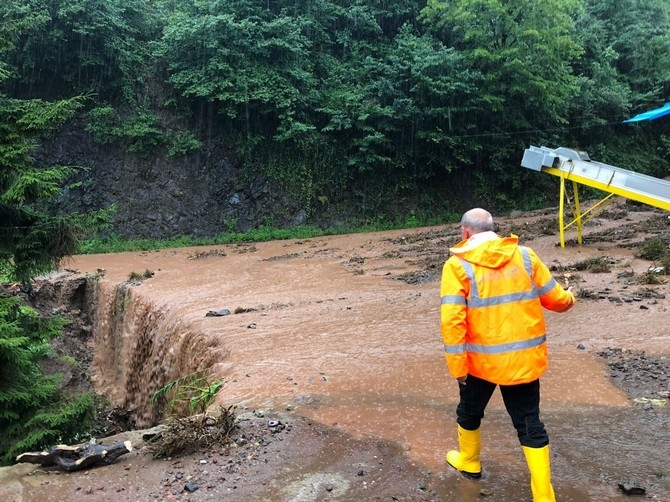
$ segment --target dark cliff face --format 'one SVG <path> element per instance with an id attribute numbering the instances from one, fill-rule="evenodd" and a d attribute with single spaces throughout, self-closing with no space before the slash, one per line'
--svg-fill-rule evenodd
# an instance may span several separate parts
<path id="1" fill-rule="evenodd" d="M 169 157 L 161 150 L 142 156 L 125 150 L 124 146 L 96 144 L 81 123 L 74 122 L 64 127 L 60 132 L 43 142 L 35 158 L 41 166 L 61 165 L 72 166 L 79 168 L 78 174 L 69 180 L 58 203 L 58 210 L 66 212 L 83 212 L 101 209 L 115 204 L 117 208 L 109 232 L 124 238 L 164 238 L 185 235 L 195 237 L 213 236 L 231 231 L 243 231 L 268 221 L 279 227 L 304 222 L 304 212 L 288 199 L 276 196 L 282 192 L 265 180 L 243 172 L 231 153 L 222 145 L 215 143 L 199 152 L 177 157 Z"/>

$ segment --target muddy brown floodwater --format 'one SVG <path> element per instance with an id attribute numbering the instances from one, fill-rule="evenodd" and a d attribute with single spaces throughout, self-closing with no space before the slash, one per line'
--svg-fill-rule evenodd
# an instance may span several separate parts
<path id="1" fill-rule="evenodd" d="M 449 247 L 458 240 L 457 224 L 438 227 L 296 240 L 77 257 L 65 265 L 80 272 L 105 271 L 97 293 L 98 308 L 94 330 L 93 382 L 117 405 L 135 410 L 139 426 L 149 426 L 156 416 L 145 409 L 151 393 L 162 385 L 198 368 L 226 381 L 217 404 L 238 406 L 242 438 L 233 456 L 229 448 L 169 461 L 152 461 L 140 448 L 111 465 L 84 472 L 58 474 L 22 464 L 0 479 L 6 500 L 37 501 L 76 497 L 83 500 L 253 500 L 286 501 L 357 500 L 516 501 L 531 500 L 527 469 L 515 434 L 498 393 L 493 397 L 482 426 L 484 478 L 479 482 L 467 481 L 445 465 L 444 454 L 456 445 L 457 384 L 448 376 L 439 333 L 439 275 Z M 571 284 L 581 297 L 574 310 L 562 315 L 547 313 L 550 367 L 542 381 L 542 416 L 550 435 L 554 487 L 559 501 L 628 501 L 618 484 L 628 483 L 645 488 L 647 500 L 670 501 L 670 406 L 666 406 L 669 390 L 670 292 L 665 274 L 656 285 L 641 281 L 653 263 L 635 256 L 642 241 L 652 237 L 670 242 L 669 213 L 618 202 L 584 228 L 584 245 L 559 248 L 555 208 L 497 220 L 500 234 L 519 234 L 521 242 L 534 248 L 563 284 Z M 575 266 L 591 259 L 604 260 L 608 270 L 597 273 Z M 265 431 L 269 417 L 288 426 L 280 433 Z M 150 279 L 128 283 L 130 273 L 154 272 Z M 183 490 L 185 478 L 198 483 L 196 491 Z M 205 315 L 228 309 L 229 315 Z"/>

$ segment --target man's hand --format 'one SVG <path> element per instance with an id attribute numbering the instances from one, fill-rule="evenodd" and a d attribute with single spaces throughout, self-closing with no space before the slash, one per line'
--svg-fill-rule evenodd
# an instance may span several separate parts
<path id="1" fill-rule="evenodd" d="M 458 377 L 457 380 L 459 385 L 461 385 L 465 386 L 466 384 L 467 375 L 462 377 Z"/>

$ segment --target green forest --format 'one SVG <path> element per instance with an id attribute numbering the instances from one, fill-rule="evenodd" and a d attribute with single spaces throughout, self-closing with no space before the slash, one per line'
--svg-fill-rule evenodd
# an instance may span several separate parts
<path id="1" fill-rule="evenodd" d="M 583 149 L 594 159 L 661 178 L 670 174 L 670 119 L 629 125 L 622 121 L 670 100 L 670 3 L 665 0 L 394 0 L 2 0 L 0 10 L 0 275 L 25 284 L 77 251 L 80 240 L 104 223 L 113 209 L 101 207 L 90 213 L 57 212 L 52 205 L 76 171 L 68 165 L 40 165 L 33 154 L 45 138 L 77 117 L 102 149 L 114 144 L 141 158 L 187 156 L 223 142 L 245 176 L 271 180 L 311 215 L 339 202 L 365 216 L 439 218 L 472 203 L 498 212 L 514 209 L 531 209 L 556 202 L 557 194 L 550 181 L 519 167 L 523 151 L 531 145 Z M 62 397 L 53 378 L 40 375 L 38 360 L 48 351 L 48 340 L 63 327 L 60 319 L 43 320 L 14 297 L 0 296 L 0 462 L 9 463 L 17 451 L 75 439 L 90 416 L 92 396 Z"/>
<path id="2" fill-rule="evenodd" d="M 79 99 L 88 130 L 100 144 L 119 143 L 139 155 L 151 156 L 159 151 L 173 157 L 206 148 L 213 139 L 225 141 L 246 173 L 272 179 L 311 213 L 342 197 L 369 212 L 391 213 L 399 207 L 410 207 L 424 214 L 445 214 L 462 198 L 497 211 L 532 208 L 555 200 L 556 192 L 519 167 L 524 149 L 531 145 L 575 147 L 587 151 L 593 159 L 656 176 L 668 175 L 670 154 L 667 120 L 638 125 L 622 124 L 623 119 L 663 104 L 670 95 L 670 5 L 664 0 L 507 0 L 397 1 L 264 0 L 6 0 L 0 10 L 2 22 L 0 120 L 10 119 L 17 103 Z"/>

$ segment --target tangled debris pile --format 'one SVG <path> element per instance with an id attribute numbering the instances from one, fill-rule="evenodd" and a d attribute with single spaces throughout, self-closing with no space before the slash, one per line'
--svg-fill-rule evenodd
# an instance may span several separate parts
<path id="1" fill-rule="evenodd" d="M 164 425 L 160 426 L 153 432 L 147 433 L 143 436 L 154 458 L 167 458 L 179 455 L 184 455 L 211 448 L 216 445 L 223 445 L 228 441 L 235 427 L 236 418 L 234 412 L 235 406 L 230 406 L 226 408 L 220 406 L 218 415 L 206 414 L 170 419 Z"/>

